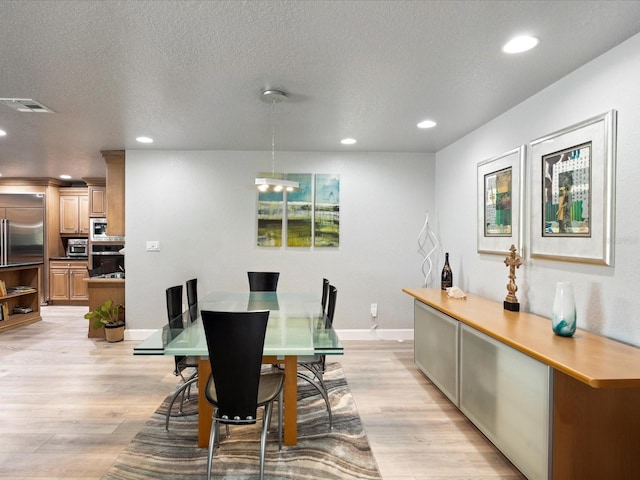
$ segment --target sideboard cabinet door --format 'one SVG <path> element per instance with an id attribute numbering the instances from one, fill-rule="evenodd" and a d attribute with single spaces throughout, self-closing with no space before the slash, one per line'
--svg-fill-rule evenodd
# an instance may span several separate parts
<path id="1" fill-rule="evenodd" d="M 416 300 L 414 304 L 414 360 L 417 365 L 442 392 L 458 407 L 458 336 L 459 322 L 452 318 Z"/>
<path id="2" fill-rule="evenodd" d="M 460 336 L 460 409 L 511 461 L 521 471 L 530 479 L 549 479 L 550 417 L 550 390 L 552 371 L 550 367 L 466 325 L 462 325 Z"/>

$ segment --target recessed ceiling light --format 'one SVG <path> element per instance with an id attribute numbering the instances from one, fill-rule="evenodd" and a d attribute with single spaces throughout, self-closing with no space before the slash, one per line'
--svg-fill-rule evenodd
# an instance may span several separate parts
<path id="1" fill-rule="evenodd" d="M 136 140 L 140 143 L 153 143 L 153 139 L 149 137 L 143 136 L 141 136 L 136 138 Z"/>
<path id="2" fill-rule="evenodd" d="M 7 134 L 7 132 L 1 129 L 0 130 L 0 136 L 6 136 Z"/>
<path id="3" fill-rule="evenodd" d="M 535 37 L 526 35 L 522 35 L 512 39 L 508 42 L 502 47 L 502 51 L 509 54 L 525 52 L 535 47 L 539 44 L 539 39 Z"/>
<path id="4" fill-rule="evenodd" d="M 357 140 L 353 138 L 345 138 L 341 140 L 341 144 L 346 145 L 352 145 L 357 143 Z"/>
<path id="5" fill-rule="evenodd" d="M 430 120 L 425 120 L 417 124 L 417 127 L 422 129 L 426 129 L 435 127 L 438 124 L 434 121 Z"/>
<path id="6" fill-rule="evenodd" d="M 59 175 L 59 178 L 63 179 L 68 180 L 72 178 L 70 175 L 66 174 L 63 174 Z"/>

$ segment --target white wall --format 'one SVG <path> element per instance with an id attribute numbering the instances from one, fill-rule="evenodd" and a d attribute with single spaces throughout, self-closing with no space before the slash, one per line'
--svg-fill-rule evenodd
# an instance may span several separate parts
<path id="1" fill-rule="evenodd" d="M 412 303 L 400 289 L 421 284 L 420 259 L 417 253 L 417 237 L 427 211 L 434 211 L 434 175 L 435 155 L 384 153 L 328 153 L 280 152 L 275 155 L 278 170 L 295 173 L 339 173 L 341 181 L 340 202 L 341 216 L 340 247 L 331 249 L 295 248 L 265 248 L 256 246 L 256 191 L 251 185 L 256 174 L 270 168 L 270 153 L 230 151 L 153 151 L 127 150 L 126 155 L 126 286 L 127 326 L 129 330 L 158 328 L 166 323 L 165 289 L 197 276 L 200 296 L 212 290 L 248 290 L 247 270 L 280 270 L 279 291 L 311 291 L 320 294 L 322 278 L 327 277 L 339 290 L 335 321 L 339 329 L 368 329 L 370 325 L 370 303 L 378 303 L 380 329 L 411 329 L 413 325 Z M 160 240 L 161 252 L 145 252 L 146 240 Z"/>
<path id="2" fill-rule="evenodd" d="M 478 162 L 495 156 L 544 135 L 613 109 L 618 110 L 615 258 L 615 267 L 599 266 L 527 258 L 525 264 L 517 271 L 518 297 L 524 309 L 550 318 L 556 280 L 571 280 L 574 284 L 578 314 L 578 327 L 640 346 L 640 322 L 637 317 L 640 306 L 640 257 L 637 250 L 640 238 L 640 218 L 638 211 L 640 183 L 640 36 L 639 34 L 472 133 L 436 154 L 436 202 L 443 249 L 450 252 L 455 284 L 467 291 L 500 301 L 505 297 L 508 271 L 503 262 L 504 256 L 478 254 L 476 250 L 476 167 Z"/>

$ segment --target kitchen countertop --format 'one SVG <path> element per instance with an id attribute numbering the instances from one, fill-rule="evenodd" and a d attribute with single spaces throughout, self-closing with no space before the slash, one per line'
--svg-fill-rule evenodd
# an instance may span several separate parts
<path id="1" fill-rule="evenodd" d="M 108 284 L 106 283 L 113 284 L 124 284 L 126 279 L 122 278 L 106 278 L 98 276 L 94 277 L 92 277 L 86 278 L 83 280 L 89 284 Z"/>

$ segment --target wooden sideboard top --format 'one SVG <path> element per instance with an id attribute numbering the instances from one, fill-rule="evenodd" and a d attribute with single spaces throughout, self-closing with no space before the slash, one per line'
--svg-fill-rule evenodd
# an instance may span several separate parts
<path id="1" fill-rule="evenodd" d="M 504 309 L 502 304 L 481 297 L 467 294 L 466 300 L 457 300 L 448 298 L 445 292 L 439 289 L 427 288 L 404 288 L 403 292 L 428 305 L 526 354 L 595 388 L 640 387 L 640 349 L 578 328 L 573 337 L 559 337 L 552 332 L 550 319 L 525 312 L 511 312 Z"/>

